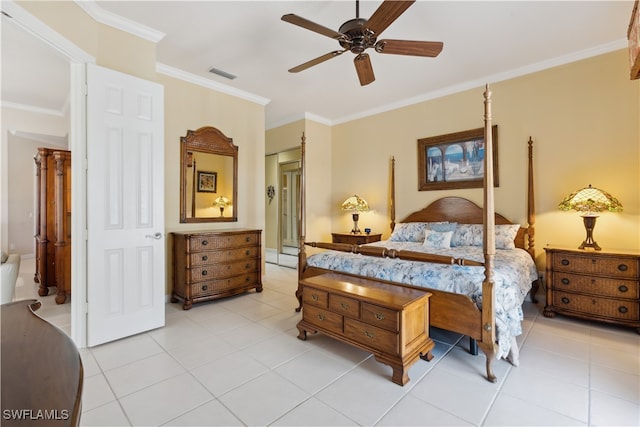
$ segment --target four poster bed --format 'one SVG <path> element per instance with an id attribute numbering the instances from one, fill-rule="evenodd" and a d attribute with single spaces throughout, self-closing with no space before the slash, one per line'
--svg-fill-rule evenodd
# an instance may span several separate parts
<path id="1" fill-rule="evenodd" d="M 485 352 L 487 380 L 496 381 L 491 365 L 494 358 L 506 358 L 515 365 L 519 364 L 516 338 L 521 332 L 522 310 L 521 305 L 528 292 L 534 302 L 538 284 L 537 270 L 534 261 L 534 229 L 535 215 L 533 190 L 532 139 L 528 143 L 529 165 L 527 199 L 527 228 L 512 223 L 503 216 L 494 212 L 493 149 L 491 130 L 491 94 L 487 85 L 484 95 L 485 147 L 484 210 L 471 201 L 458 197 L 444 197 L 409 215 L 399 223 L 395 225 L 395 161 L 392 160 L 391 211 L 391 236 L 389 240 L 363 245 L 305 242 L 305 136 L 302 137 L 302 168 L 299 262 L 298 267 L 299 281 L 332 271 L 355 276 L 365 276 L 383 283 L 422 289 L 432 294 L 429 300 L 429 325 L 469 336 L 471 340 L 471 352 L 477 354 L 476 344 Z M 305 245 L 328 250 L 307 256 Z M 302 294 L 300 284 L 296 296 L 302 304 Z"/>

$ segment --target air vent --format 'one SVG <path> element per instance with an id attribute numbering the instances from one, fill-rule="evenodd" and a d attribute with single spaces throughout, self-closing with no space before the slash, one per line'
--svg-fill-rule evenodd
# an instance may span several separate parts
<path id="1" fill-rule="evenodd" d="M 237 76 L 234 75 L 226 72 L 222 70 L 218 69 L 214 67 L 211 67 L 209 70 L 210 73 L 218 75 L 231 80 L 235 79 Z"/>

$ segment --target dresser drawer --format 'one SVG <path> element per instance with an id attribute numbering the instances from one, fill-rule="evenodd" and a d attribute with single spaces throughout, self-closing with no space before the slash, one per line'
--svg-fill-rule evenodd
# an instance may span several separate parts
<path id="1" fill-rule="evenodd" d="M 563 271 L 574 272 L 584 274 L 591 274 L 606 275 L 627 278 L 638 278 L 638 260 L 631 257 L 609 257 L 597 255 L 590 256 L 589 254 L 581 255 L 566 253 L 555 253 L 553 257 L 553 264 L 552 266 L 555 271 Z"/>
<path id="2" fill-rule="evenodd" d="M 640 297 L 640 289 L 639 282 L 630 280 L 605 278 L 560 272 L 556 272 L 554 275 L 553 285 L 554 289 L 568 291 L 582 292 L 596 295 L 622 298 L 637 299 Z"/>
<path id="3" fill-rule="evenodd" d="M 303 309 L 303 319 L 310 324 L 314 325 L 325 330 L 340 334 L 343 332 L 343 318 L 340 314 L 333 313 L 327 310 L 315 307 L 311 305 L 305 305 Z"/>
<path id="4" fill-rule="evenodd" d="M 339 295 L 329 294 L 329 309 L 332 311 L 348 317 L 359 319 L 360 315 L 360 302 L 354 299 L 345 297 Z"/>
<path id="5" fill-rule="evenodd" d="M 615 299 L 593 297 L 565 292 L 554 292 L 553 297 L 553 304 L 560 309 L 569 310 L 586 314 L 604 317 L 621 320 L 636 321 L 640 319 L 639 312 L 639 305 L 638 301 L 615 300 Z"/>
<path id="6" fill-rule="evenodd" d="M 246 247 L 244 248 L 240 248 L 225 250 L 212 251 L 193 253 L 189 255 L 190 264 L 192 267 L 214 263 L 232 261 L 245 259 L 258 258 L 258 248 L 254 247 Z"/>
<path id="7" fill-rule="evenodd" d="M 345 319 L 344 332 L 346 337 L 369 347 L 389 354 L 399 354 L 399 339 L 398 334 L 352 319 Z"/>
<path id="8" fill-rule="evenodd" d="M 302 299 L 304 304 L 306 304 L 322 308 L 328 308 L 328 293 L 314 288 L 308 287 L 303 287 L 303 295 Z"/>
<path id="9" fill-rule="evenodd" d="M 242 288 L 244 286 L 249 286 L 258 283 L 258 277 L 256 272 L 223 279 L 217 279 L 204 281 L 196 283 L 190 285 L 191 296 L 195 298 L 238 288 Z"/>
<path id="10" fill-rule="evenodd" d="M 193 237 L 188 240 L 187 252 L 192 252 L 217 249 L 256 245 L 260 236 L 256 233 L 241 233 L 243 234 L 221 235 L 198 235 Z"/>
<path id="11" fill-rule="evenodd" d="M 187 282 L 196 282 L 206 280 L 215 277 L 226 277 L 238 275 L 249 272 L 258 271 L 258 260 L 249 260 L 237 262 L 214 264 L 192 268 L 187 270 Z"/>
<path id="12" fill-rule="evenodd" d="M 399 331 L 399 313 L 394 310 L 367 303 L 363 303 L 362 306 L 361 320 L 366 323 L 394 332 Z"/>

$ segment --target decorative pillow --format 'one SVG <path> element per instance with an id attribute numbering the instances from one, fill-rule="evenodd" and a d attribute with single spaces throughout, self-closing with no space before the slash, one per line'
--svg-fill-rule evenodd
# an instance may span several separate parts
<path id="1" fill-rule="evenodd" d="M 483 224 L 458 224 L 452 238 L 451 246 L 483 246 Z M 520 224 L 508 224 L 504 225 L 495 225 L 495 241 L 496 249 L 515 249 L 514 239 L 520 227 Z"/>
<path id="2" fill-rule="evenodd" d="M 452 222 L 430 222 L 426 223 L 427 227 L 426 226 L 427 229 L 440 232 L 455 231 L 457 224 L 458 223 Z"/>
<path id="3" fill-rule="evenodd" d="M 482 231 L 483 225 L 481 224 L 457 224 L 457 225 L 452 237 L 451 246 L 482 246 L 483 242 L 483 229 Z"/>
<path id="4" fill-rule="evenodd" d="M 496 225 L 496 231 L 495 244 L 497 249 L 515 249 L 515 245 L 514 240 L 520 228 L 520 224 L 512 224 L 508 225 Z"/>
<path id="5" fill-rule="evenodd" d="M 400 223 L 396 225 L 390 237 L 389 241 L 404 242 L 424 242 L 424 231 L 426 228 L 426 223 L 422 222 L 412 222 L 410 223 Z"/>
<path id="6" fill-rule="evenodd" d="M 454 232 L 452 231 L 446 231 L 442 232 L 426 229 L 425 232 L 425 237 L 424 241 L 423 246 L 427 248 L 449 248 L 451 245 L 451 239 Z"/>

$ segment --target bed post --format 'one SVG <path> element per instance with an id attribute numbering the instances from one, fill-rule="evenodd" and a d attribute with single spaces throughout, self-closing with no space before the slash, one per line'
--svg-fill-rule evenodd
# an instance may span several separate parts
<path id="1" fill-rule="evenodd" d="M 396 157 L 392 156 L 391 161 L 391 178 L 390 183 L 391 181 L 390 196 L 390 220 L 391 218 L 390 227 L 392 233 L 395 227 L 395 220 L 396 216 L 395 207 L 395 158 Z"/>
<path id="2" fill-rule="evenodd" d="M 535 263 L 535 207 L 533 163 L 533 141 L 530 135 L 528 142 L 528 177 L 527 220 L 528 224 L 527 231 L 527 250 Z M 538 301 L 535 297 L 540 285 L 540 281 L 539 278 L 533 282 L 530 292 L 530 298 L 533 303 L 537 303 Z"/>
<path id="3" fill-rule="evenodd" d="M 305 237 L 306 235 L 306 181 L 305 177 L 306 173 L 306 164 L 305 160 L 306 156 L 306 138 L 303 131 L 301 138 L 301 165 L 300 194 L 299 198 L 300 202 L 300 206 L 298 218 L 299 241 L 298 260 L 298 283 L 302 278 L 303 273 L 306 266 Z M 301 309 L 302 303 L 302 294 L 301 294 L 299 284 L 295 294 L 299 302 L 299 306 L 295 309 L 298 313 Z"/>
<path id="4" fill-rule="evenodd" d="M 483 244 L 485 271 L 485 279 L 482 285 L 482 338 L 479 344 L 486 357 L 486 363 L 487 379 L 491 382 L 496 382 L 497 378 L 493 373 L 491 365 L 496 353 L 495 324 L 495 303 L 493 269 L 495 250 L 495 217 L 494 194 L 493 155 L 491 102 L 491 92 L 487 83 L 484 96 L 485 125 L 484 129 L 485 143 L 484 174 L 484 209 Z"/>

